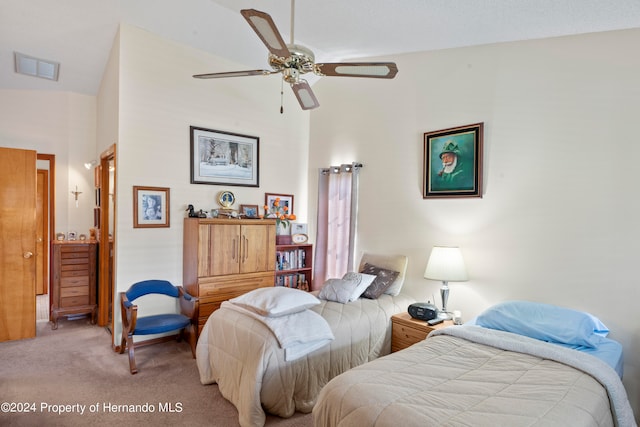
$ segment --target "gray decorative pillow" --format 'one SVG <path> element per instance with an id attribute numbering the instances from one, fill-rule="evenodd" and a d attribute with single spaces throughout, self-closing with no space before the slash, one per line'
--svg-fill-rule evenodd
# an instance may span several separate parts
<path id="1" fill-rule="evenodd" d="M 361 296 L 371 299 L 376 299 L 381 295 L 392 285 L 399 274 L 399 272 L 386 269 L 367 263 L 365 263 L 360 272 L 376 276 L 373 282 L 364 292 Z"/>
<path id="2" fill-rule="evenodd" d="M 374 280 L 376 276 L 360 273 L 352 272 L 348 272 L 340 279 L 328 279 L 324 284 L 317 298 L 338 302 L 345 304 L 354 301 L 359 298 L 362 294 Z"/>

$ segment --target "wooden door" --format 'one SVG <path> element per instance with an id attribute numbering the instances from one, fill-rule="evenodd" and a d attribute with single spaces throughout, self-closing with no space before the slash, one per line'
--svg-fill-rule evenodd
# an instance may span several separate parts
<path id="1" fill-rule="evenodd" d="M 240 226 L 232 224 L 209 224 L 209 264 L 210 268 L 209 275 L 214 276 L 236 274 L 240 272 Z"/>
<path id="2" fill-rule="evenodd" d="M 36 293 L 35 289 L 36 251 L 36 151 L 0 148 L 0 222 L 0 234 L 3 238 L 0 242 L 0 341 L 14 340 L 35 337 L 36 331 Z"/>
<path id="3" fill-rule="evenodd" d="M 189 271 L 189 281 L 183 276 L 183 285 L 187 286 L 194 285 L 197 281 L 197 277 L 207 277 L 211 275 L 210 257 L 211 247 L 211 234 L 210 225 L 206 224 L 199 224 L 197 227 L 197 254 L 193 254 L 190 250 L 193 244 L 193 241 L 184 244 L 183 263 L 184 264 L 191 260 L 197 260 L 197 275 L 193 275 L 193 271 Z M 185 220 L 185 229 L 188 223 Z M 193 288 L 190 292 L 196 292 Z M 186 238 L 185 242 L 190 239 Z M 195 238 L 191 235 L 191 239 Z M 198 221 L 194 219 L 193 221 Z"/>
<path id="4" fill-rule="evenodd" d="M 240 273 L 262 272 L 275 270 L 275 225 L 242 225 L 241 249 L 240 258 L 241 262 L 240 267 Z"/>

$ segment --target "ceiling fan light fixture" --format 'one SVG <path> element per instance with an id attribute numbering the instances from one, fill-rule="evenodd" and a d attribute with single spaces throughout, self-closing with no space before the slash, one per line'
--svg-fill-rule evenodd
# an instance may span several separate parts
<path id="1" fill-rule="evenodd" d="M 293 68 L 286 68 L 282 70 L 284 82 L 285 80 L 287 83 L 294 84 L 298 82 L 300 73 L 297 69 Z"/>

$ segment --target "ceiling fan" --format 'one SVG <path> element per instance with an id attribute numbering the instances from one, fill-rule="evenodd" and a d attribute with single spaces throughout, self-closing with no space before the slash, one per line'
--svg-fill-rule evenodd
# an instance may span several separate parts
<path id="1" fill-rule="evenodd" d="M 311 72 L 319 76 L 336 76 L 393 79 L 398 71 L 396 64 L 391 62 L 315 63 L 315 56 L 311 50 L 303 46 L 294 44 L 293 30 L 294 0 L 291 1 L 291 43 L 285 44 L 280 33 L 270 15 L 254 9 L 244 9 L 240 11 L 242 15 L 269 50 L 268 61 L 273 70 L 254 70 L 201 74 L 193 75 L 194 78 L 205 79 L 275 74 L 282 73 L 284 82 L 289 83 L 302 109 L 307 110 L 319 107 L 319 103 L 307 81 L 299 76 Z"/>

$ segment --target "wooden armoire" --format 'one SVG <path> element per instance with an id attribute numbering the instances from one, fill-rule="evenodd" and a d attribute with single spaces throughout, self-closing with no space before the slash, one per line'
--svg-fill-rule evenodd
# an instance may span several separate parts
<path id="1" fill-rule="evenodd" d="M 275 220 L 265 219 L 217 219 L 185 218 L 184 223 L 183 254 L 183 285 L 188 293 L 199 298 L 198 323 L 197 331 L 199 335 L 209 315 L 220 307 L 223 301 L 233 298 L 256 288 L 274 286 L 275 264 L 275 239 L 276 231 Z"/>

